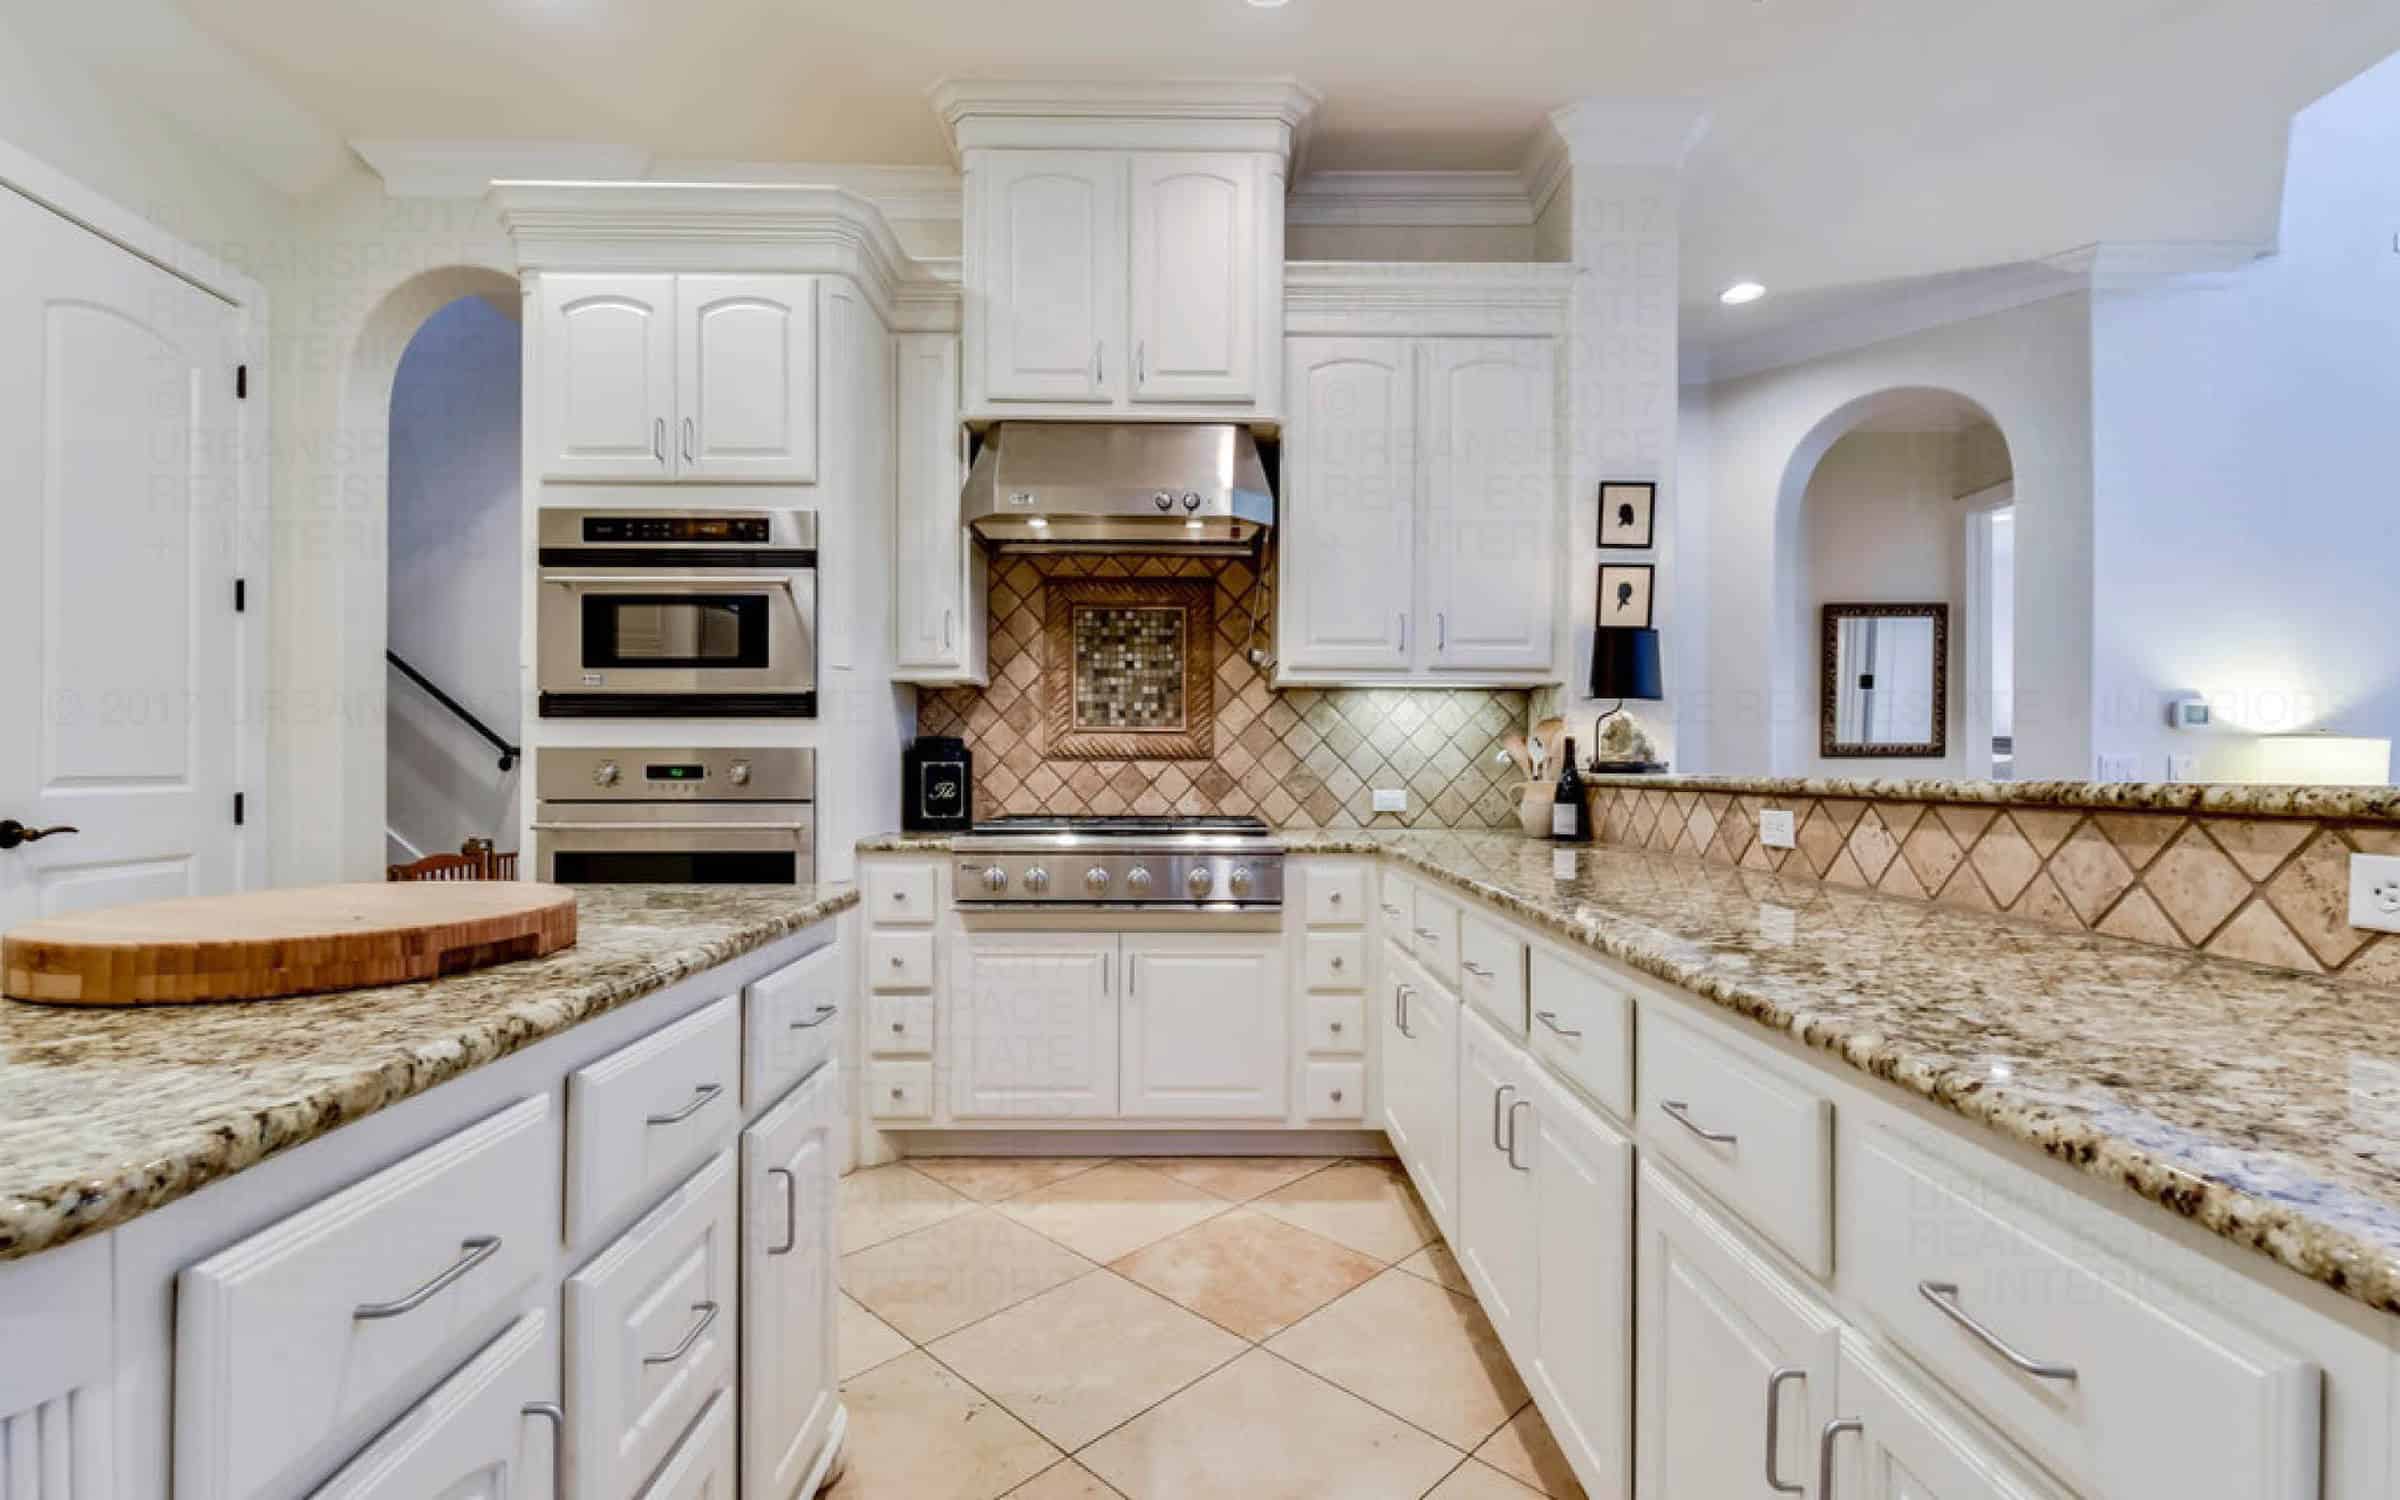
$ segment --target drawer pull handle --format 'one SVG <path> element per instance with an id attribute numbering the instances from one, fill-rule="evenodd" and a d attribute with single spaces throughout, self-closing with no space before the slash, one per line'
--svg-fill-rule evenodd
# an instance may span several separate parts
<path id="1" fill-rule="evenodd" d="M 1494 972 L 1471 961 L 1462 960 L 1461 966 L 1467 973 L 1481 979 L 1490 979 L 1494 977 Z"/>
<path id="2" fill-rule="evenodd" d="M 714 1301 L 704 1301 L 693 1305 L 693 1310 L 698 1316 L 675 1347 L 665 1354 L 644 1356 L 642 1361 L 645 1366 L 675 1363 L 687 1354 L 712 1325 L 718 1316 L 719 1304 Z"/>
<path id="3" fill-rule="evenodd" d="M 1398 919 L 1402 914 L 1400 908 L 1389 904 L 1381 904 L 1380 908 L 1385 915 Z"/>
<path id="4" fill-rule="evenodd" d="M 790 1169 L 779 1167 L 770 1167 L 767 1174 L 783 1181 L 788 1230 L 783 1243 L 779 1246 L 771 1246 L 766 1253 L 771 1257 L 777 1257 L 790 1253 L 796 1246 L 799 1228 L 796 1195 L 796 1176 Z"/>
<path id="5" fill-rule="evenodd" d="M 1834 1449 L 1836 1438 L 1845 1433 L 1860 1433 L 1864 1431 L 1864 1422 L 1858 1419 L 1840 1419 L 1827 1423 L 1822 1430 L 1820 1440 L 1818 1485 L 1816 1500 L 1834 1500 Z"/>
<path id="6" fill-rule="evenodd" d="M 1439 935 L 1436 931 L 1420 927 L 1412 928 L 1415 936 L 1430 943 L 1438 942 Z"/>
<path id="7" fill-rule="evenodd" d="M 450 1266 L 401 1299 L 388 1302 L 359 1304 L 352 1315 L 358 1320 L 378 1320 L 401 1316 L 420 1307 L 499 1251 L 502 1242 L 499 1236 L 478 1236 L 461 1241 L 462 1255 Z"/>
<path id="8" fill-rule="evenodd" d="M 1331 957 L 1330 966 L 1334 971 L 1338 972 L 1344 968 L 1345 964 L 1342 955 L 1336 954 Z"/>
<path id="9" fill-rule="evenodd" d="M 1566 1039 L 1580 1039 L 1584 1034 L 1581 1030 L 1564 1028 L 1558 1023 L 1556 1011 L 1539 1011 L 1535 1013 L 1537 1019 L 1556 1035 Z"/>
<path id="10" fill-rule="evenodd" d="M 1330 1022 L 1329 1028 L 1332 1033 L 1338 1035 L 1344 1030 L 1344 1023 L 1338 1020 Z"/>
<path id="11" fill-rule="evenodd" d="M 813 1014 L 808 1018 L 790 1023 L 790 1029 L 811 1029 L 823 1025 L 837 1013 L 838 1007 L 831 1003 L 824 1003 L 819 1005 Z"/>
<path id="12" fill-rule="evenodd" d="M 1677 1100 L 1662 1100 L 1660 1106 L 1663 1111 L 1697 1137 L 1713 1144 L 1731 1145 L 1736 1143 L 1738 1137 L 1733 1133 L 1711 1131 L 1699 1125 L 1689 1117 L 1687 1101 Z"/>
<path id="13" fill-rule="evenodd" d="M 1333 1102 L 1338 1104 L 1343 1099 L 1343 1090 L 1339 1088 L 1335 1088 L 1330 1092 L 1330 1097 Z"/>
<path id="14" fill-rule="evenodd" d="M 890 956 L 890 966 L 895 969 L 905 968 L 905 961 L 902 955 L 895 953 Z"/>
<path id="15" fill-rule="evenodd" d="M 1500 1085 L 1494 1089 L 1492 1107 L 1492 1123 L 1491 1127 L 1492 1143 L 1495 1150 L 1506 1151 L 1509 1146 L 1502 1136 L 1504 1100 L 1516 1091 L 1514 1085 Z"/>
<path id="16" fill-rule="evenodd" d="M 901 1021 L 895 1021 L 891 1023 L 891 1031 L 896 1035 L 905 1033 L 905 1023 Z"/>
<path id="17" fill-rule="evenodd" d="M 1519 1137 L 1517 1125 L 1517 1110 L 1531 1107 L 1533 1101 L 1520 1099 L 1511 1102 L 1507 1114 L 1507 1143 L 1506 1154 L 1509 1166 L 1520 1172 L 1529 1173 L 1534 1169 L 1519 1162 L 1516 1149 Z"/>
<path id="18" fill-rule="evenodd" d="M 645 1122 L 651 1126 L 662 1126 L 680 1123 L 694 1116 L 725 1092 L 720 1084 L 704 1084 L 695 1089 L 692 1099 L 685 1106 L 670 1113 L 648 1115 Z"/>
<path id="19" fill-rule="evenodd" d="M 1342 893 L 1338 890 L 1329 891 L 1329 903 L 1335 906 L 1339 906 L 1342 901 Z"/>
<path id="20" fill-rule="evenodd" d="M 903 891 L 894 891 L 891 896 L 892 902 L 896 905 L 905 905 L 908 899 L 907 893 Z"/>
<path id="21" fill-rule="evenodd" d="M 559 1403 L 545 1401 L 525 1404 L 521 1409 L 521 1416 L 542 1418 L 551 1424 L 552 1489 L 555 1494 L 564 1490 L 564 1427 L 565 1415 Z"/>
<path id="22" fill-rule="evenodd" d="M 1771 1372 L 1767 1382 L 1764 1463 L 1765 1478 L 1769 1489 L 1782 1494 L 1801 1495 L 1806 1493 L 1803 1485 L 1781 1481 L 1778 1471 L 1778 1456 L 1780 1444 L 1780 1388 L 1792 1380 L 1806 1380 L 1807 1372 L 1799 1367 L 1782 1367 Z"/>
<path id="23" fill-rule="evenodd" d="M 2076 1381 L 2079 1373 L 2074 1367 L 2035 1360 L 2016 1349 L 1998 1334 L 1966 1311 L 1958 1302 L 1959 1290 L 1957 1284 L 1921 1281 L 1917 1289 L 1920 1295 L 1950 1319 L 2024 1374 L 2044 1380 Z"/>
<path id="24" fill-rule="evenodd" d="M 1397 987 L 1395 994 L 1396 1007 L 1395 1011 L 1397 1028 L 1404 1039 L 1415 1040 L 1416 1034 L 1408 1027 L 1408 1001 L 1412 991 L 1410 986 L 1404 984 Z"/>

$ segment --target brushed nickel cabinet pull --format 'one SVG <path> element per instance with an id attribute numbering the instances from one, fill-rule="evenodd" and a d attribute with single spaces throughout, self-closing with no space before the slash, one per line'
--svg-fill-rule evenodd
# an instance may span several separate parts
<path id="1" fill-rule="evenodd" d="M 1536 1018 L 1555 1034 L 1563 1038 L 1574 1039 L 1582 1037 L 1584 1033 L 1580 1030 L 1564 1028 L 1558 1024 L 1556 1011 L 1539 1011 L 1535 1013 Z"/>
<path id="2" fill-rule="evenodd" d="M 789 1168 L 769 1167 L 768 1176 L 782 1178 L 788 1226 L 785 1241 L 778 1247 L 770 1247 L 767 1252 L 770 1257 L 777 1257 L 790 1253 L 796 1246 L 798 1234 L 798 1223 L 796 1193 L 796 1176 Z"/>
<path id="3" fill-rule="evenodd" d="M 1767 1486 L 1776 1493 L 1796 1495 L 1806 1494 L 1804 1485 L 1782 1481 L 1777 1470 L 1780 1441 L 1780 1388 L 1791 1380 L 1806 1380 L 1807 1371 L 1797 1367 L 1781 1367 L 1771 1372 L 1767 1382 L 1764 1460 L 1764 1472 Z"/>
<path id="4" fill-rule="evenodd" d="M 1491 1132 L 1494 1149 L 1504 1151 L 1508 1149 L 1502 1137 L 1502 1124 L 1503 1102 L 1506 1096 L 1515 1092 L 1514 1085 L 1500 1085 L 1494 1089 L 1493 1095 Z"/>
<path id="5" fill-rule="evenodd" d="M 1662 1100 L 1660 1106 L 1663 1112 L 1697 1137 L 1713 1144 L 1731 1145 L 1737 1142 L 1737 1134 L 1713 1131 L 1700 1126 L 1689 1117 L 1687 1102 L 1680 1100 Z"/>
<path id="6" fill-rule="evenodd" d="M 1517 1125 L 1517 1110 L 1531 1107 L 1533 1101 L 1520 1099 L 1510 1103 L 1507 1115 L 1507 1141 L 1506 1154 L 1509 1165 L 1519 1172 L 1530 1173 L 1533 1169 L 1518 1162 L 1517 1145 L 1519 1137 Z"/>
<path id="7" fill-rule="evenodd" d="M 646 1116 L 647 1125 L 658 1126 L 677 1124 L 692 1117 L 724 1093 L 723 1085 L 705 1084 L 697 1087 L 690 1101 L 683 1107 L 670 1113 Z"/>
<path id="8" fill-rule="evenodd" d="M 837 1013 L 838 1007 L 831 1003 L 823 1003 L 818 1006 L 810 1018 L 790 1023 L 790 1029 L 812 1029 L 826 1023 Z"/>
<path id="9" fill-rule="evenodd" d="M 1818 1487 L 1816 1500 L 1834 1500 L 1834 1447 L 1836 1439 L 1844 1433 L 1860 1433 L 1864 1431 L 1863 1421 L 1856 1419 L 1841 1419 L 1828 1422 L 1822 1430 L 1820 1440 Z"/>
<path id="10" fill-rule="evenodd" d="M 661 1355 L 646 1355 L 641 1362 L 645 1365 L 671 1364 L 681 1359 L 698 1341 L 718 1317 L 719 1305 L 712 1300 L 694 1304 L 692 1309 L 698 1316 L 674 1348 Z"/>
<path id="11" fill-rule="evenodd" d="M 1970 1314 L 1958 1303 L 1959 1287 L 1951 1283 L 1920 1281 L 1917 1289 L 1920 1295 L 1953 1321 L 2022 1373 L 2044 1380 L 2076 1381 L 2079 1373 L 2073 1366 L 2039 1361 L 2019 1351 L 1993 1330 Z"/>
<path id="12" fill-rule="evenodd" d="M 354 1308 L 353 1317 L 358 1320 L 377 1320 L 397 1317 L 417 1309 L 499 1251 L 503 1241 L 497 1236 L 477 1236 L 461 1241 L 462 1255 L 448 1267 L 402 1298 L 388 1302 L 360 1304 Z"/>
<path id="13" fill-rule="evenodd" d="M 521 1416 L 542 1418 L 550 1423 L 552 1436 L 552 1489 L 554 1494 L 564 1492 L 564 1409 L 556 1402 L 534 1402 L 525 1404 L 521 1409 Z"/>

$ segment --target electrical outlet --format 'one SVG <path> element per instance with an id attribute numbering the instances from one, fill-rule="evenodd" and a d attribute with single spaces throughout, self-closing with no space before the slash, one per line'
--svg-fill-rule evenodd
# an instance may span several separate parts
<path id="1" fill-rule="evenodd" d="M 2126 754 L 2100 754 L 2097 759 L 2096 780 L 2105 783 L 2124 783 L 2134 781 L 2138 774 L 2137 757 Z"/>
<path id="2" fill-rule="evenodd" d="M 2196 779 L 2196 756 L 2188 754 L 2171 754 L 2168 758 L 2168 769 L 2167 780 L 2172 783 L 2190 783 Z"/>
<path id="3" fill-rule="evenodd" d="M 2355 854 L 2350 857 L 2349 894 L 2349 924 L 2357 929 L 2400 933 L 2400 857 Z"/>
<path id="4" fill-rule="evenodd" d="M 1796 847 L 1795 814 L 1789 810 L 1762 810 L 1760 814 L 1759 841 L 1767 847 L 1785 849 Z"/>
<path id="5" fill-rule="evenodd" d="M 1372 811 L 1376 813 L 1403 813 L 1407 812 L 1408 794 L 1405 788 L 1374 788 L 1372 792 Z"/>

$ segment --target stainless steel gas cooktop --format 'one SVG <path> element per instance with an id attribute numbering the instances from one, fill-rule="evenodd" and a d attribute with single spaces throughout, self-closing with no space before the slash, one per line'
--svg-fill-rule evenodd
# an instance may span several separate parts
<path id="1" fill-rule="evenodd" d="M 1262 819 L 1231 816 L 1074 816 L 1022 815 L 982 823 L 954 840 L 956 904 L 966 910 L 1040 906 L 1219 910 L 1275 908 L 1281 906 L 1283 848 Z"/>

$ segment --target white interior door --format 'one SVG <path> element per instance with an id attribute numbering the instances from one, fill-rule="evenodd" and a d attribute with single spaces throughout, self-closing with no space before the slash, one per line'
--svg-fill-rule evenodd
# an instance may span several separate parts
<path id="1" fill-rule="evenodd" d="M 678 475 L 683 479 L 815 482 L 818 468 L 818 372 L 814 277 L 786 275 L 682 275 L 676 283 L 679 430 Z"/>
<path id="2" fill-rule="evenodd" d="M 10 559 L 0 615 L 0 820 L 74 831 L 0 850 L 0 926 L 75 909 L 231 889 L 244 882 L 233 798 L 241 784 L 239 717 L 241 627 L 233 591 L 243 549 L 235 386 L 240 316 L 225 302 L 11 191 L 0 192 L 0 513 Z"/>
<path id="3" fill-rule="evenodd" d="M 952 1113 L 960 1119 L 1113 1117 L 1118 1114 L 1119 1070 L 1117 982 L 1118 938 L 1112 934 L 969 933 L 955 941 L 948 1030 L 952 1052 Z"/>
<path id="4" fill-rule="evenodd" d="M 1134 401 L 1242 402 L 1254 399 L 1257 384 L 1258 160 L 1246 155 L 1174 153 L 1136 156 L 1131 167 L 1131 303 Z"/>
<path id="5" fill-rule="evenodd" d="M 1310 338 L 1287 340 L 1287 403 L 1279 583 L 1284 597 L 1280 643 L 1283 662 L 1291 670 L 1406 670 L 1415 568 L 1415 344 L 1407 339 Z"/>
<path id="6" fill-rule="evenodd" d="M 1106 402 L 1126 385 L 1125 157 L 1112 153 L 1081 151 L 998 151 L 977 165 L 984 251 L 980 264 L 984 354 L 984 396 L 990 400 Z"/>
<path id="7" fill-rule="evenodd" d="M 793 1495 L 828 1436 L 838 1400 L 835 1372 L 836 1196 L 844 1085 L 838 1063 L 827 1063 L 741 1136 L 743 1214 L 741 1300 L 741 1490 L 750 1496 Z"/>
<path id="8" fill-rule="evenodd" d="M 1417 659 L 1435 670 L 1544 668 L 1552 664 L 1558 491 L 1554 434 L 1556 389 L 1552 341 L 1545 339 L 1484 340 L 1436 339 L 1424 343 L 1425 599 L 1433 618 L 1419 632 Z"/>
<path id="9" fill-rule="evenodd" d="M 1134 933 L 1122 938 L 1125 984 L 1121 1078 L 1124 1114 L 1129 1117 L 1280 1119 L 1286 1114 L 1289 1074 L 1283 950 L 1279 934 L 1209 933 L 1196 934 Z"/>

